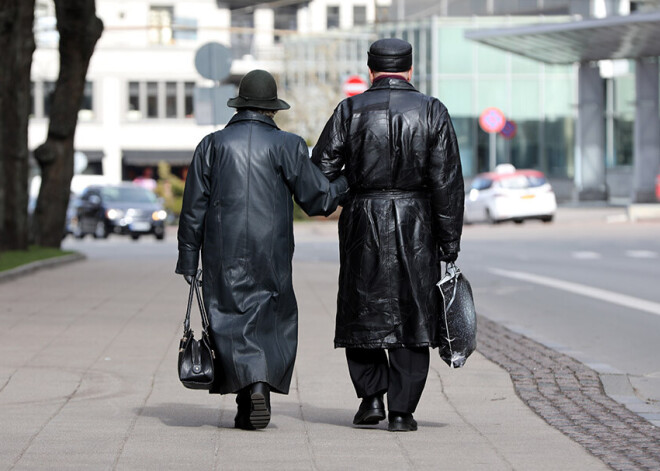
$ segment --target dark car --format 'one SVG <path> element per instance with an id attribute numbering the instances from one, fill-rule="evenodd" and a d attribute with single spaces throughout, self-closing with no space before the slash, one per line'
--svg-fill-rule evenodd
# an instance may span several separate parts
<path id="1" fill-rule="evenodd" d="M 81 238 L 90 233 L 96 238 L 105 238 L 111 233 L 129 235 L 136 240 L 142 235 L 153 234 L 157 239 L 162 240 L 165 234 L 165 221 L 167 217 L 167 213 L 154 193 L 148 189 L 128 183 L 115 185 L 89 186 L 83 192 L 77 206 L 76 215 L 76 222 L 73 228 L 74 237 Z"/>

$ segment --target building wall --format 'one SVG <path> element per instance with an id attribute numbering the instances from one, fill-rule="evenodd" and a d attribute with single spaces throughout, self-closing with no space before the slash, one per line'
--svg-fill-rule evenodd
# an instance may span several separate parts
<path id="1" fill-rule="evenodd" d="M 127 177 L 126 164 L 136 167 L 155 166 L 160 157 L 176 165 L 185 165 L 196 145 L 203 136 L 223 126 L 199 125 L 190 106 L 191 87 L 211 87 L 214 82 L 201 76 L 195 68 L 195 54 L 202 45 L 213 41 L 236 49 L 227 81 L 235 86 L 248 70 L 259 68 L 268 70 L 277 76 L 282 74 L 284 49 L 280 39 L 295 31 L 275 31 L 275 11 L 271 8 L 259 8 L 249 13 L 248 28 L 232 27 L 232 14 L 236 20 L 237 13 L 218 6 L 217 0 L 167 0 L 160 2 L 133 0 L 96 0 L 97 15 L 104 21 L 105 28 L 91 60 L 87 78 L 89 90 L 85 108 L 81 110 L 75 138 L 75 149 L 85 151 L 94 162 L 89 171 L 102 172 L 112 180 L 118 181 Z M 48 96 L 57 78 L 59 66 L 58 41 L 52 0 L 38 0 L 36 26 L 38 47 L 34 55 L 32 74 L 34 105 L 29 130 L 29 147 L 33 149 L 45 141 L 48 125 Z M 325 32 L 327 6 L 338 6 L 340 15 L 340 27 L 350 28 L 354 21 L 354 6 L 364 7 L 367 21 L 374 21 L 377 3 L 370 0 L 314 0 L 300 5 L 296 14 L 298 31 Z M 233 41 L 248 38 L 247 48 L 239 48 Z M 141 160 L 129 162 L 128 155 L 139 155 Z M 388 5 L 390 0 L 379 0 L 377 4 Z"/>

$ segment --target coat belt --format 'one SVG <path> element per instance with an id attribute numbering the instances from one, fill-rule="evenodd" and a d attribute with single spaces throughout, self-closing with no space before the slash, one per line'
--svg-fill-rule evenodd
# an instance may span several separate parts
<path id="1" fill-rule="evenodd" d="M 384 189 L 380 190 L 356 190 L 351 192 L 355 198 L 373 198 L 396 199 L 427 199 L 431 196 L 429 191 L 419 190 L 410 190 L 388 189 Z"/>

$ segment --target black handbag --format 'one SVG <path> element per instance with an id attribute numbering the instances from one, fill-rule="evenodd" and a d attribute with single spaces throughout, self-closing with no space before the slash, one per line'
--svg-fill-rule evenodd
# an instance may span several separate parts
<path id="1" fill-rule="evenodd" d="M 476 348 L 476 338 L 477 328 L 475 307 L 471 287 L 468 281 L 457 266 L 453 263 L 448 263 L 445 276 L 437 283 L 441 296 L 442 303 L 438 326 L 439 352 L 442 359 L 452 368 L 459 368 L 463 366 L 469 356 Z"/>
<path id="2" fill-rule="evenodd" d="M 215 370 L 214 366 L 215 354 L 211 340 L 208 334 L 209 322 L 200 291 L 200 270 L 191 282 L 184 327 L 183 336 L 180 341 L 178 360 L 178 369 L 179 379 L 185 387 L 192 389 L 210 389 L 214 379 Z M 190 316 L 193 298 L 193 292 L 196 296 L 202 320 L 202 331 L 200 340 L 195 340 L 193 332 L 190 328 Z"/>

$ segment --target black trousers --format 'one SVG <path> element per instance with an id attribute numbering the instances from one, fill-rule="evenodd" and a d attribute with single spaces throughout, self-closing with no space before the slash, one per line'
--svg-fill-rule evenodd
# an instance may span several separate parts
<path id="1" fill-rule="evenodd" d="M 379 349 L 346 348 L 346 355 L 350 376 L 358 397 L 362 398 L 382 393 L 387 393 L 388 410 L 392 412 L 407 413 L 414 413 L 421 397 L 428 374 L 430 359 L 428 346 L 419 348 L 397 348 L 385 350 Z"/>

